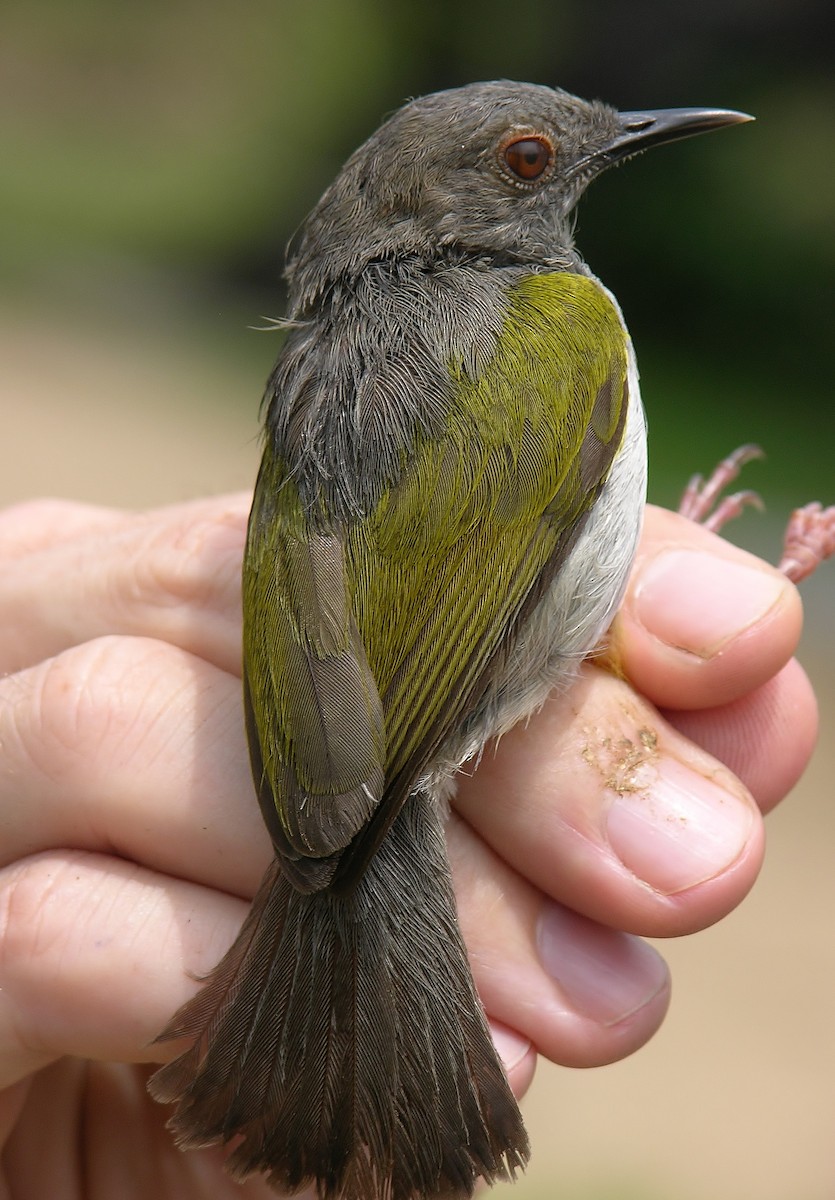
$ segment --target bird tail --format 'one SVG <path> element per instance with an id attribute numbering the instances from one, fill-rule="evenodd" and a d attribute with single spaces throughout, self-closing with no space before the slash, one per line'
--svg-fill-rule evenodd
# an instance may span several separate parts
<path id="1" fill-rule="evenodd" d="M 237 940 L 196 997 L 176 1013 L 159 1040 L 194 1037 L 194 1046 L 153 1075 L 148 1086 L 155 1099 L 178 1105 L 169 1123 L 182 1147 L 198 1147 L 241 1138 L 226 1165 L 235 1178 L 262 1171 L 274 1187 L 291 1194 L 312 1183 L 320 1200 L 419 1200 L 441 1194 L 470 1197 L 480 1176 L 490 1181 L 510 1177 L 528 1161 L 528 1143 L 521 1116 L 492 1043 L 472 979 L 457 922 L 443 832 L 435 807 L 424 794 L 410 797 L 354 890 L 345 894 L 296 892 L 274 864 L 269 868 Z"/>

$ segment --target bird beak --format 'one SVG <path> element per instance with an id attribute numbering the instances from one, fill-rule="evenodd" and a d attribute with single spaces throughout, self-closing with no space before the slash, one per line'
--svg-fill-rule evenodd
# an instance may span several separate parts
<path id="1" fill-rule="evenodd" d="M 730 110 L 718 109 L 681 108 L 638 112 L 619 113 L 620 132 L 599 154 L 601 168 L 617 162 L 621 162 L 648 148 L 728 126 L 750 121 L 755 119 L 747 114 Z"/>

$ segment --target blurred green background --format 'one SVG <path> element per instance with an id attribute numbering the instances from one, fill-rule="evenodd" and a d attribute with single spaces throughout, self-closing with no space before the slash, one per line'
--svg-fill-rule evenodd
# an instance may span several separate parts
<path id="1" fill-rule="evenodd" d="M 835 79 L 830 4 L 813 0 L 702 0 L 697 4 L 607 0 L 431 0 L 423 5 L 366 0 L 150 0 L 132 5 L 101 0 L 5 0 L 0 17 L 0 502 L 46 492 L 115 504 L 146 505 L 251 484 L 257 463 L 257 407 L 279 335 L 252 330 L 283 311 L 282 247 L 349 151 L 406 97 L 480 78 L 508 77 L 551 83 L 628 108 L 704 105 L 735 107 L 756 114 L 757 124 L 662 150 L 596 182 L 581 209 L 577 239 L 589 263 L 619 297 L 636 343 L 650 422 L 651 495 L 670 505 L 691 471 L 705 470 L 741 441 L 758 441 L 770 455 L 745 474 L 767 501 L 769 516 L 745 515 L 730 535 L 774 558 L 787 508 L 810 498 L 835 502 L 832 359 L 835 253 Z M 831 1034 L 835 952 L 827 917 L 833 910 L 832 756 L 835 572 L 830 568 L 806 588 L 810 619 L 806 650 L 829 732 L 809 779 L 776 819 L 770 863 L 752 901 L 716 930 L 667 949 L 678 986 L 672 1016 L 652 1045 L 628 1063 L 581 1075 L 542 1066 L 530 1107 L 535 1163 L 515 1196 L 597 1200 L 830 1199 L 835 1193 L 835 1054 Z"/>

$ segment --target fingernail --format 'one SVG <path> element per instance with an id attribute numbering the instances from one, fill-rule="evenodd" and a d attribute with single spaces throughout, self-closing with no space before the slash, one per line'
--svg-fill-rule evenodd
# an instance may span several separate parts
<path id="1" fill-rule="evenodd" d="M 531 1043 L 529 1039 L 506 1026 L 490 1022 L 490 1031 L 495 1048 L 507 1072 L 509 1072 L 519 1064 L 531 1050 Z"/>
<path id="2" fill-rule="evenodd" d="M 631 872 L 661 894 L 672 895 L 719 875 L 736 861 L 744 850 L 752 830 L 754 815 L 751 803 L 677 760 L 662 756 L 653 772 L 654 777 L 648 785 L 616 793 L 608 812 L 607 829 L 609 842 L 615 853 Z"/>
<path id="3" fill-rule="evenodd" d="M 666 964 L 652 947 L 637 937 L 605 928 L 555 904 L 546 904 L 539 920 L 537 934 L 538 949 L 542 967 L 556 981 L 572 1009 L 604 1026 L 612 1026 L 625 1019 L 643 1007 L 668 986 L 668 975 Z"/>
<path id="4" fill-rule="evenodd" d="M 671 549 L 660 553 L 642 568 L 640 579 L 633 594 L 632 612 L 651 634 L 666 644 L 704 658 L 710 658 L 731 640 L 763 618 L 777 603 L 788 586 L 780 576 L 708 553 Z"/>

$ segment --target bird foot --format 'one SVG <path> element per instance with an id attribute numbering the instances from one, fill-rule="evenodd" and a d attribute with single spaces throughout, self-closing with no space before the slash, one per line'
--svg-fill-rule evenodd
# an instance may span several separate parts
<path id="1" fill-rule="evenodd" d="M 739 516 L 747 505 L 763 509 L 761 498 L 753 490 L 744 490 L 722 498 L 722 491 L 738 477 L 743 465 L 763 456 L 763 451 L 755 444 L 746 444 L 728 455 L 716 468 L 707 480 L 697 474 L 690 479 L 679 506 L 679 512 L 712 532 L 718 532 L 731 520 Z M 778 567 L 792 582 L 797 583 L 811 576 L 821 563 L 835 554 L 835 506 L 824 508 L 820 503 L 814 502 L 795 510 L 789 520 L 784 537 L 783 554 Z"/>
<path id="2" fill-rule="evenodd" d="M 746 444 L 731 453 L 718 465 L 706 481 L 699 473 L 691 478 L 683 494 L 678 512 L 713 532 L 718 532 L 731 520 L 739 516 L 747 505 L 763 510 L 762 500 L 756 492 L 747 489 L 725 497 L 721 496 L 722 492 L 738 477 L 743 466 L 751 461 L 765 456 L 760 447 L 753 444 Z"/>
<path id="3" fill-rule="evenodd" d="M 824 509 L 820 503 L 814 502 L 794 511 L 789 520 L 784 538 L 783 555 L 778 567 L 792 582 L 797 583 L 810 576 L 822 562 L 835 554 L 835 505 Z"/>

